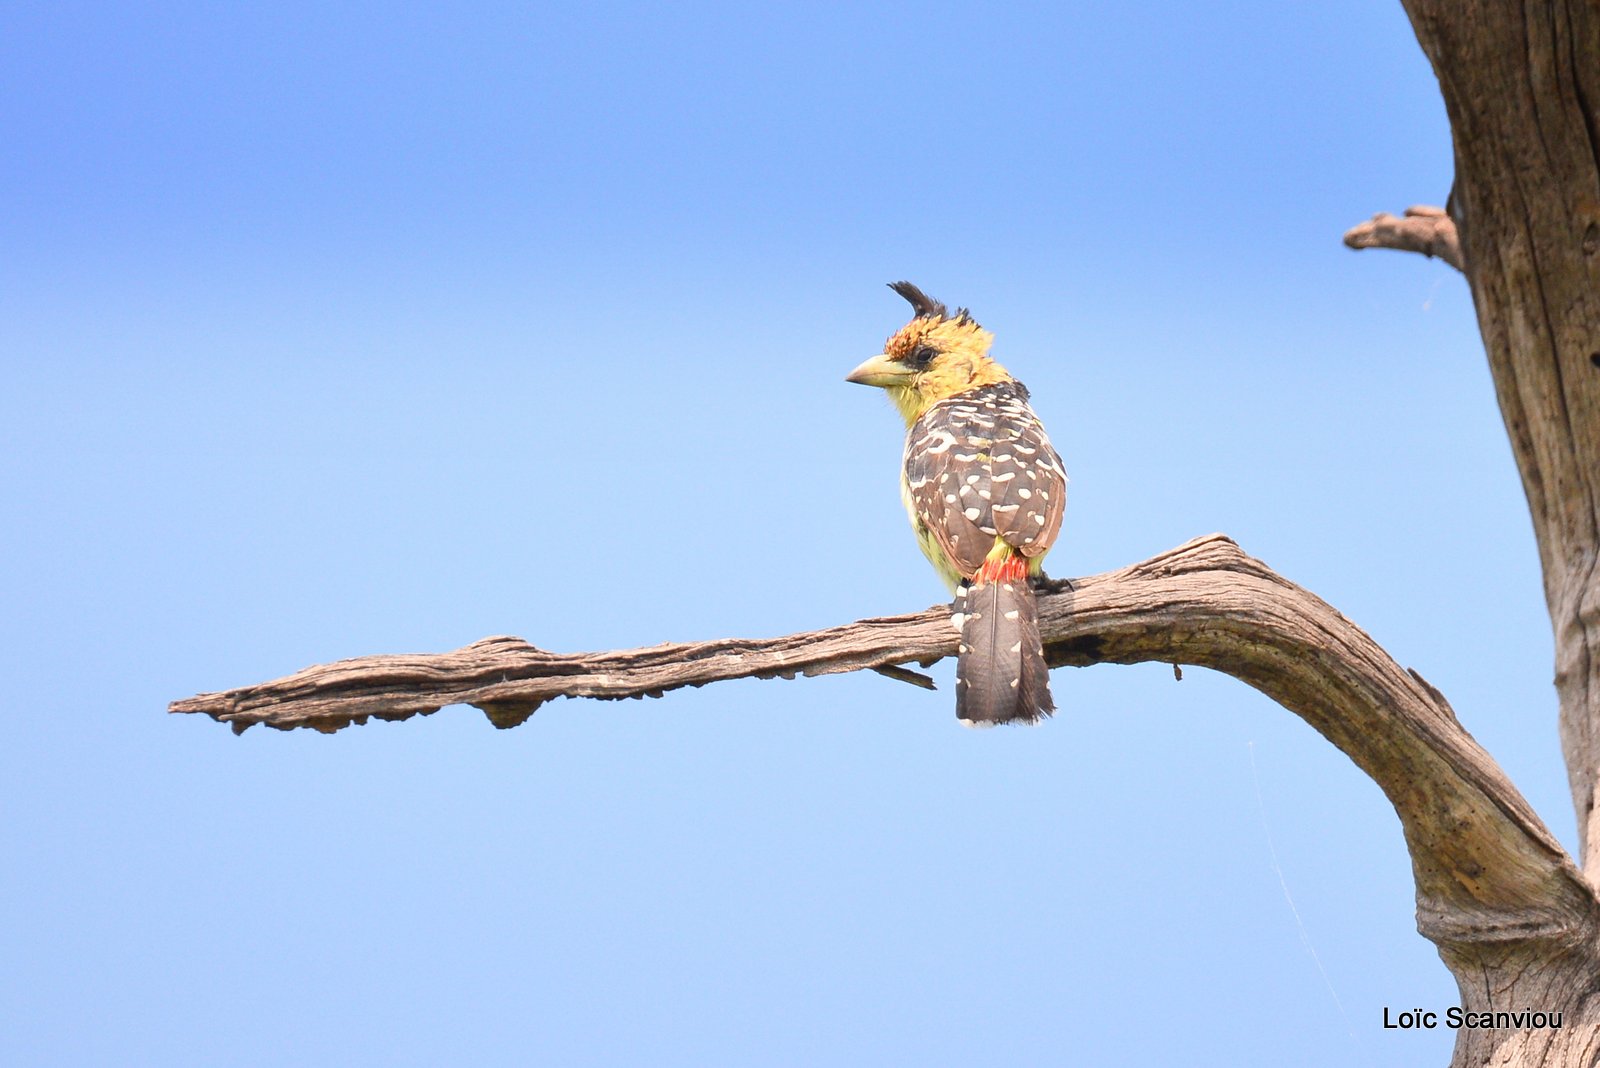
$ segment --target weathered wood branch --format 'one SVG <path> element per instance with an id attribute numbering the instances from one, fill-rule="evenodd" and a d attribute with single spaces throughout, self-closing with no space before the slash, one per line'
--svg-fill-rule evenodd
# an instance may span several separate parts
<path id="1" fill-rule="evenodd" d="M 1490 0 L 1402 0 L 1438 79 L 1451 126 L 1456 171 L 1447 211 L 1411 209 L 1404 220 L 1382 215 L 1345 235 L 1351 247 L 1391 247 L 1440 255 L 1461 269 L 1470 286 L 1502 413 L 1529 503 L 1555 639 L 1560 731 L 1580 834 L 1580 860 L 1591 884 L 1600 877 L 1600 413 L 1600 3 L 1551 0 L 1506 4 Z M 1509 948 L 1499 955 L 1463 955 L 1441 943 L 1442 955 L 1458 981 L 1463 1009 L 1483 1011 L 1512 1004 L 1536 1004 L 1566 1013 L 1564 1029 L 1459 1030 L 1453 1065 L 1555 1066 L 1600 1064 L 1600 948 L 1591 936 L 1566 947 L 1548 943 Z"/>
<path id="2" fill-rule="evenodd" d="M 1382 248 L 1421 253 L 1430 257 L 1436 257 L 1458 269 L 1462 269 L 1461 253 L 1456 225 L 1444 208 L 1418 205 L 1406 209 L 1402 218 L 1383 211 L 1348 230 L 1342 240 L 1351 249 Z"/>
<path id="3" fill-rule="evenodd" d="M 1418 38 L 1437 75 L 1451 125 L 1456 170 L 1450 204 L 1501 409 L 1529 503 L 1555 639 L 1561 737 L 1580 833 L 1580 857 L 1591 879 L 1600 882 L 1600 3 L 1551 0 L 1506 4 L 1488 0 L 1404 0 Z"/>
<path id="4" fill-rule="evenodd" d="M 1421 930 L 1442 946 L 1467 947 L 1534 941 L 1587 942 L 1596 931 L 1597 899 L 1572 862 L 1503 773 L 1458 723 L 1445 699 L 1419 676 L 1400 667 L 1361 630 L 1320 599 L 1284 579 L 1221 535 L 1212 535 L 1120 570 L 1042 589 L 1040 623 L 1052 665 L 1157 662 L 1206 666 L 1238 677 L 1301 716 L 1354 760 L 1384 790 L 1400 816 L 1414 858 Z M 722 640 L 599 653 L 555 654 L 510 637 L 489 638 L 448 654 L 372 656 L 311 668 L 272 682 L 173 702 L 170 711 L 207 714 L 240 730 L 256 722 L 283 729 L 305 726 L 328 732 L 373 717 L 395 721 L 457 703 L 478 706 L 500 727 L 521 722 L 555 696 L 607 698 L 658 696 L 668 690 L 736 678 L 817 675 L 915 662 L 925 666 L 955 652 L 956 636 L 942 607 L 915 614 L 882 618 L 768 640 Z"/>
<path id="5" fill-rule="evenodd" d="M 912 661 L 928 665 L 955 651 L 946 609 L 918 614 L 871 619 L 829 629 L 764 640 L 730 639 L 689 643 L 666 643 L 641 649 L 565 654 L 547 652 L 513 636 L 490 637 L 449 653 L 366 656 L 313 667 L 268 683 L 172 702 L 168 711 L 207 714 L 240 732 L 257 723 L 284 730 L 305 726 L 327 733 L 370 719 L 401 720 L 459 703 L 479 707 L 500 728 L 520 725 L 543 703 L 559 696 L 610 699 L 658 697 L 670 690 L 741 678 L 787 678 L 881 668 L 902 682 L 917 674 L 897 666 Z"/>

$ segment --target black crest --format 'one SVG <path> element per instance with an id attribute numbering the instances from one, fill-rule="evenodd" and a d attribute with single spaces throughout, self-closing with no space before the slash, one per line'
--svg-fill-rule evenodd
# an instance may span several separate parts
<path id="1" fill-rule="evenodd" d="M 913 284 L 907 281 L 889 283 L 889 287 L 909 302 L 912 306 L 916 317 L 941 319 L 949 317 L 946 305 L 929 297 Z"/>

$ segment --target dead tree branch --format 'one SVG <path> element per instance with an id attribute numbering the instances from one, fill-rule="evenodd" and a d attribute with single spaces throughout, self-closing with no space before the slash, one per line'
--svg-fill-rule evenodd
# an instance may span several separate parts
<path id="1" fill-rule="evenodd" d="M 1450 201 L 1496 392 L 1530 507 L 1556 646 L 1555 667 L 1561 737 L 1580 834 L 1580 858 L 1591 879 L 1600 882 L 1600 494 L 1600 117 L 1600 5 L 1549 1 L 1511 6 L 1485 1 L 1404 0 L 1418 37 L 1437 74 L 1451 125 L 1456 168 Z"/>
<path id="2" fill-rule="evenodd" d="M 1156 662 L 1205 666 L 1236 676 L 1301 716 L 1348 755 L 1379 784 L 1399 812 L 1414 861 L 1422 931 L 1443 946 L 1593 938 L 1597 913 L 1596 898 L 1570 859 L 1495 763 L 1459 724 L 1443 697 L 1419 676 L 1400 667 L 1361 630 L 1314 595 L 1287 581 L 1222 536 L 1214 534 L 1118 571 L 1051 586 L 1040 594 L 1040 617 L 1047 653 L 1054 665 Z M 395 721 L 457 703 L 478 706 L 500 727 L 515 726 L 554 696 L 615 698 L 659 696 L 667 690 L 736 678 L 796 677 L 935 661 L 955 652 L 956 636 L 942 607 L 917 614 L 865 620 L 820 631 L 766 640 L 723 640 L 597 653 L 551 654 L 515 638 L 497 636 L 445 654 L 372 656 L 315 667 L 275 681 L 174 702 L 170 711 L 207 714 L 240 730 L 253 724 L 332 731 L 373 717 Z"/>
<path id="3" fill-rule="evenodd" d="M 1463 269 L 1456 224 L 1444 209 L 1420 205 L 1407 208 L 1402 218 L 1383 211 L 1347 231 L 1343 241 L 1351 249 L 1382 248 L 1421 253 L 1427 256 L 1439 258 L 1457 269 Z"/>

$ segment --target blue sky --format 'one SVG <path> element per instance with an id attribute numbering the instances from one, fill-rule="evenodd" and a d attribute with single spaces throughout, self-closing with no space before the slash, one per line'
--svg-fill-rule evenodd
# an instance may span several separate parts
<path id="1" fill-rule="evenodd" d="M 6 714 L 0 721 L 0 943 L 10 1064 L 945 1064 L 1190 1062 L 1407 1065 L 1447 1060 L 1450 1035 L 1383 1032 L 1381 1009 L 1453 1005 L 1454 981 L 1415 929 L 1409 866 L 1392 809 L 1350 762 L 1282 709 L 1224 676 L 1151 667 L 1056 671 L 1057 718 L 1038 730 L 971 733 L 954 724 L 946 663 L 935 695 L 869 675 L 723 685 L 636 704 L 553 703 L 509 733 L 468 708 L 336 734 L 247 732 L 163 713 L 167 701 L 361 653 L 444 650 L 504 632 L 559 651 L 780 633 L 928 606 L 943 590 L 912 544 L 895 488 L 901 429 L 881 396 L 841 381 L 907 314 L 883 283 L 905 277 L 977 314 L 1034 398 L 1074 479 L 1055 574 L 1102 572 L 1216 529 L 1327 599 L 1436 684 L 1569 846 L 1574 835 L 1555 729 L 1549 641 L 1531 533 L 1462 279 L 1423 258 L 1344 250 L 1341 231 L 1373 211 L 1444 200 L 1451 179 L 1449 135 L 1435 83 L 1396 2 L 1346 4 L 685 6 L 13 4 L 0 14 L 0 436 Z"/>

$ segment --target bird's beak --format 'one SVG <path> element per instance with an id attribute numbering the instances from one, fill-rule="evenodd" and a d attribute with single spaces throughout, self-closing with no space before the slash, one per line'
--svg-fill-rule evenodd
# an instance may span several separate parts
<path id="1" fill-rule="evenodd" d="M 879 354 L 862 363 L 845 378 L 847 382 L 886 388 L 909 385 L 914 373 L 904 362 L 891 359 L 887 354 Z"/>

